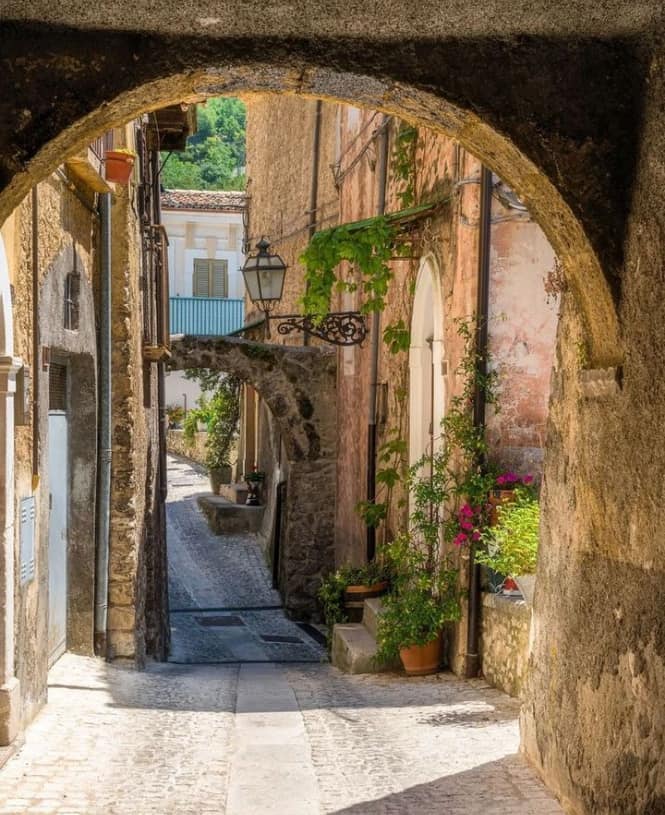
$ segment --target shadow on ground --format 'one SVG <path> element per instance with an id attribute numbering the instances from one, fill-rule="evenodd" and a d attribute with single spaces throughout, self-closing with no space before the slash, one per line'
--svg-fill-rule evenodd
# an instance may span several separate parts
<path id="1" fill-rule="evenodd" d="M 519 755 L 512 754 L 459 773 L 447 775 L 429 783 L 417 785 L 372 801 L 364 801 L 335 811 L 330 815 L 444 815 L 452 812 L 464 815 L 546 815 L 563 812 L 542 784 L 534 780 L 533 772 Z M 526 796 L 520 791 L 526 778 L 529 782 Z"/>

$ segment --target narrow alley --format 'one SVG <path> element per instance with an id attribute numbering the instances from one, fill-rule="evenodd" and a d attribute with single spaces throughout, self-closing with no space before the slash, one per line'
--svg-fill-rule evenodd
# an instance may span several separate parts
<path id="1" fill-rule="evenodd" d="M 516 815 L 545 815 L 562 811 L 518 753 L 517 702 L 479 680 L 465 681 L 444 673 L 433 678 L 409 679 L 394 675 L 348 676 L 324 663 L 324 650 L 300 628 L 284 617 L 253 538 L 210 536 L 196 505 L 195 495 L 204 489 L 203 479 L 190 465 L 171 459 L 168 513 L 173 640 L 172 663 L 149 665 L 142 673 L 117 663 L 65 654 L 49 675 L 49 703 L 26 733 L 24 744 L 0 772 L 0 814 L 117 815 L 187 815 L 313 815 L 317 813 L 356 813 L 360 815 L 509 813 Z M 232 623 L 200 624 L 211 616 L 232 618 Z M 241 611 L 249 606 L 273 606 L 262 611 Z"/>

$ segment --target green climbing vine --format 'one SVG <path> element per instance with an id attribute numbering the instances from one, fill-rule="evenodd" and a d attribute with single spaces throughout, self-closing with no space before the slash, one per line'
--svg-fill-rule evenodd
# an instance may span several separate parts
<path id="1" fill-rule="evenodd" d="M 365 297 L 361 310 L 364 314 L 384 309 L 392 273 L 389 263 L 393 255 L 396 242 L 396 227 L 386 215 L 368 219 L 361 224 L 349 225 L 344 224 L 315 234 L 299 260 L 305 267 L 305 293 L 300 302 L 306 314 L 321 317 L 328 312 L 333 291 L 355 291 L 360 284 Z M 339 278 L 336 267 L 346 260 L 359 275 L 361 282 Z"/>
<path id="2" fill-rule="evenodd" d="M 457 333 L 464 343 L 464 352 L 455 373 L 463 385 L 462 392 L 452 398 L 441 425 L 441 432 L 444 442 L 442 451 L 431 457 L 440 464 L 444 462 L 450 494 L 463 498 L 472 506 L 483 507 L 488 491 L 493 487 L 496 474 L 486 463 L 488 448 L 485 438 L 485 427 L 474 422 L 473 405 L 476 391 L 483 392 L 486 403 L 497 407 L 497 371 L 481 373 L 475 342 L 475 320 L 457 319 L 456 324 Z M 398 430 L 379 448 L 379 465 L 376 480 L 382 491 L 374 502 L 361 501 L 356 508 L 365 523 L 370 526 L 378 526 L 387 518 L 393 491 L 400 485 L 406 485 L 409 480 L 409 469 L 407 457 L 407 444 Z M 421 467 L 430 459 L 424 457 Z M 456 530 L 454 518 L 452 530 Z M 452 540 L 452 533 L 446 536 Z"/>
<path id="3" fill-rule="evenodd" d="M 360 287 L 364 296 L 360 311 L 366 314 L 383 310 L 393 275 L 389 262 L 396 257 L 408 254 L 409 249 L 402 238 L 398 222 L 390 215 L 379 215 L 354 224 L 343 224 L 315 234 L 299 259 L 305 268 L 305 293 L 301 299 L 301 306 L 306 314 L 321 318 L 329 311 L 331 298 L 334 291 L 354 292 Z M 403 186 L 396 196 L 405 209 L 415 204 L 415 163 L 418 140 L 418 129 L 402 122 L 397 132 L 391 159 L 392 177 Z M 409 348 L 408 329 L 402 320 L 384 329 L 384 338 L 393 354 Z M 345 261 L 350 265 L 354 274 L 345 279 L 338 275 L 338 266 Z"/>

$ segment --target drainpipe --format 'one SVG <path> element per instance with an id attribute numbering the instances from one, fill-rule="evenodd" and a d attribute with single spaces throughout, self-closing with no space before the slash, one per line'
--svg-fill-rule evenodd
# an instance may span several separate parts
<path id="1" fill-rule="evenodd" d="M 477 371 L 480 376 L 484 376 L 487 370 L 489 292 L 491 232 L 492 172 L 484 166 L 481 169 L 480 194 L 480 204 L 478 286 L 476 316 L 476 339 Z M 475 562 L 473 546 L 470 551 L 468 596 L 469 602 L 465 675 L 468 679 L 477 676 L 480 668 L 479 651 L 479 639 L 481 604 L 480 575 L 480 566 Z M 475 426 L 479 427 L 485 425 L 485 394 L 483 388 L 475 388 L 473 417 Z M 479 461 L 480 466 L 484 466 L 486 461 Z"/>
<path id="2" fill-rule="evenodd" d="M 34 185 L 31 192 L 32 216 L 32 310 L 33 332 L 33 365 L 34 369 L 33 384 L 33 418 L 32 459 L 32 487 L 33 491 L 37 488 L 39 481 L 40 450 L 39 446 L 40 422 L 40 382 L 41 376 L 40 353 L 39 289 L 39 220 L 38 187 Z"/>
<path id="3" fill-rule="evenodd" d="M 318 181 L 320 161 L 320 149 L 322 117 L 322 100 L 316 100 L 312 155 L 312 170 L 310 190 L 308 234 L 308 240 L 311 240 L 316 231 L 318 216 Z M 303 346 L 309 345 L 309 334 L 304 331 L 303 338 Z"/>
<path id="4" fill-rule="evenodd" d="M 377 402 L 380 336 L 380 312 L 374 311 L 372 317 L 370 339 L 370 386 L 368 406 L 367 459 L 367 503 L 374 503 L 376 495 Z M 378 182 L 377 215 L 383 215 L 385 211 L 389 143 L 387 129 L 388 117 L 384 116 L 378 139 Z M 376 530 L 374 526 L 368 525 L 366 532 L 366 556 L 368 562 L 374 561 L 376 552 Z"/>
<path id="5" fill-rule="evenodd" d="M 99 412 L 98 477 L 95 605 L 94 636 L 95 652 L 99 655 L 106 656 L 108 604 L 111 476 L 112 449 L 111 444 L 111 321 L 112 297 L 111 278 L 111 206 L 110 193 L 102 193 L 100 197 L 100 234 L 101 274 L 100 289 Z"/>

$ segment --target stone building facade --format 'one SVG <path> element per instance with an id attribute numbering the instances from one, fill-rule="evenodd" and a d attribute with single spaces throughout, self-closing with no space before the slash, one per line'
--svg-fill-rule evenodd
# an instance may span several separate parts
<path id="1" fill-rule="evenodd" d="M 264 234 L 288 264 L 284 298 L 277 308 L 280 313 L 299 312 L 305 273 L 299 258 L 314 230 L 403 210 L 407 187 L 410 205 L 424 208 L 409 223 L 407 259 L 391 262 L 393 278 L 384 311 L 366 319 L 379 321 L 378 333 L 400 321 L 410 332 L 409 350 L 394 355 L 383 341 L 379 344 L 377 376 L 376 448 L 398 435 L 409 443 L 408 461 L 413 464 L 440 444 L 440 425 L 449 404 L 463 386 L 459 372 L 464 343 L 458 332 L 459 319 L 472 324 L 478 305 L 481 163 L 450 139 L 423 129 L 409 133 L 405 149 L 398 148 L 405 125 L 379 112 L 330 103 L 269 97 L 250 100 L 248 107 L 248 167 L 251 180 L 250 244 Z M 541 478 L 551 372 L 558 315 L 558 293 L 545 291 L 554 269 L 554 253 L 525 206 L 499 178 L 493 176 L 487 266 L 489 292 L 487 321 L 490 360 L 499 375 L 499 410 L 488 410 L 488 434 L 492 458 L 500 467 Z M 372 341 L 337 350 L 337 461 L 334 493 L 336 565 L 361 564 L 367 560 L 368 531 L 355 507 L 368 496 Z M 406 523 L 403 497 L 394 492 L 387 521 L 376 531 L 380 543 Z M 360 285 L 354 292 L 335 293 L 331 311 L 359 311 L 365 298 Z M 466 614 L 455 639 L 451 659 L 457 672 L 466 670 Z M 271 419 L 267 412 L 260 415 L 257 434 L 270 436 Z M 527 660 L 528 620 L 520 641 L 522 663 Z M 267 448 L 260 459 L 262 469 L 270 469 L 273 451 Z M 305 342 L 303 334 L 294 334 L 286 342 Z M 286 124 L 297 120 L 299 139 Z M 499 651 L 487 648 L 487 666 Z M 408 161 L 408 173 L 398 167 L 399 159 Z M 503 605 L 493 615 L 500 622 Z M 271 342 L 283 341 L 273 333 Z"/>
<path id="2" fill-rule="evenodd" d="M 2 273 L 14 294 L 3 318 L 12 346 L 15 423 L 7 423 L 7 446 L 14 470 L 5 469 L 6 499 L 17 519 L 8 529 L 17 566 L 4 595 L 3 623 L 13 631 L 3 650 L 4 693 L 0 706 L 0 742 L 9 743 L 46 701 L 46 672 L 64 651 L 143 660 L 146 654 L 164 655 L 167 647 L 163 462 L 161 457 L 162 423 L 158 326 L 161 294 L 159 254 L 164 249 L 159 224 L 158 158 L 145 123 L 135 121 L 105 134 L 38 184 L 2 225 Z M 111 287 L 110 446 L 107 450 L 100 432 L 102 412 L 102 292 L 107 278 Z M 105 179 L 104 154 L 111 148 L 129 149 L 135 153 L 135 167 L 127 185 Z M 100 471 L 109 460 L 111 469 L 109 501 L 104 502 Z M 100 557 L 108 561 L 106 595 L 100 589 Z M 102 553 L 104 505 L 108 539 L 108 556 Z M 102 196 L 109 196 L 109 221 L 105 221 Z"/>

